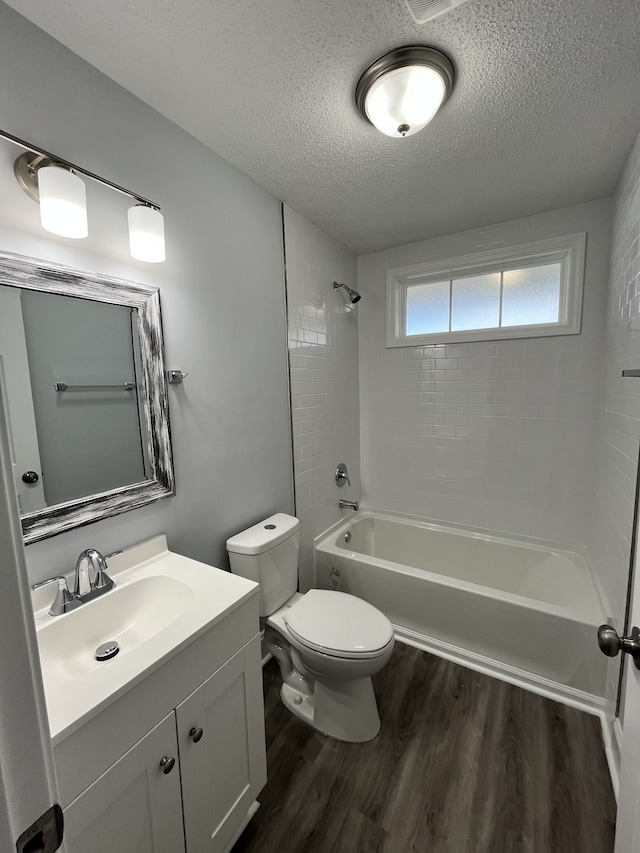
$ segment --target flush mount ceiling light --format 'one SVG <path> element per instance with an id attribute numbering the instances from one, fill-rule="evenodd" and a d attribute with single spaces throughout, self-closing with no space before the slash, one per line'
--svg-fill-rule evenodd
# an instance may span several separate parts
<path id="1" fill-rule="evenodd" d="M 16 159 L 14 166 L 15 177 L 23 190 L 40 205 L 41 226 L 52 233 L 69 238 L 82 238 L 88 235 L 85 186 L 80 174 L 127 196 L 136 202 L 129 212 L 130 251 L 133 258 L 151 263 L 165 261 L 164 224 L 159 206 L 131 191 L 61 158 L 55 156 L 12 135 L 0 130 L 0 137 L 27 150 Z"/>
<path id="2" fill-rule="evenodd" d="M 447 100 L 453 89 L 455 74 L 452 62 L 443 52 L 427 46 L 416 45 L 398 48 L 380 57 L 367 68 L 358 81 L 355 92 L 356 105 L 362 116 L 384 134 L 398 138 L 415 134 L 429 123 L 443 103 Z"/>

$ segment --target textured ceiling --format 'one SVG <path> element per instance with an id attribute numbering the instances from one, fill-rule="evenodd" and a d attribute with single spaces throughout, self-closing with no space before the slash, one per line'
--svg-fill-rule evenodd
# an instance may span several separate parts
<path id="1" fill-rule="evenodd" d="M 317 225 L 361 253 L 610 195 L 640 125 L 640 3 L 630 0 L 472 0 L 430 23 L 416 25 L 402 0 L 74 0 L 9 0 L 9 5 L 215 151 Z M 407 43 L 427 43 L 448 52 L 459 73 L 453 95 L 431 125 L 417 135 L 401 140 L 387 139 L 362 120 L 353 105 L 353 89 L 362 70 L 381 53 Z"/>

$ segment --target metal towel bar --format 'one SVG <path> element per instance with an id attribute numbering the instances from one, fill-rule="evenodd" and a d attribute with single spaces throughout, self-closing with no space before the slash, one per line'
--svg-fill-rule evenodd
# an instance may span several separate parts
<path id="1" fill-rule="evenodd" d="M 70 385 L 64 382 L 56 382 L 54 387 L 57 392 L 61 393 L 67 391 L 80 391 L 103 390 L 123 390 L 130 391 L 134 389 L 134 383 L 130 382 L 127 382 L 119 384 L 102 384 Z"/>

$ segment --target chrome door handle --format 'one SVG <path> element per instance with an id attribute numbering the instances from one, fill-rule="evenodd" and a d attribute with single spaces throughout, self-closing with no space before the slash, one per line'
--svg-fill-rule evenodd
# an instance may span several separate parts
<path id="1" fill-rule="evenodd" d="M 640 669 L 640 629 L 633 626 L 630 637 L 620 637 L 612 626 L 604 624 L 599 626 L 598 631 L 598 644 L 600 649 L 606 656 L 615 657 L 622 650 L 623 652 L 631 655 L 634 661 L 635 668 Z"/>

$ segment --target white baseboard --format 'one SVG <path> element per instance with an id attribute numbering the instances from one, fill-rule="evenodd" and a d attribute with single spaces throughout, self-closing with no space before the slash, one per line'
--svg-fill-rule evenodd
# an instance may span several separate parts
<path id="1" fill-rule="evenodd" d="M 606 705 L 602 698 L 527 672 L 484 656 L 416 632 L 394 624 L 394 634 L 398 640 L 468 668 L 513 684 L 522 688 L 562 703 L 599 716 L 605 713 Z"/>
<path id="2" fill-rule="evenodd" d="M 607 756 L 609 764 L 612 782 L 616 799 L 618 799 L 619 789 L 622 748 L 622 726 L 619 718 L 614 718 L 612 722 L 607 727 L 607 732 L 609 739 Z"/>

